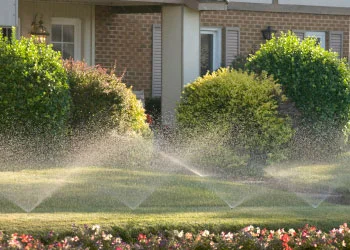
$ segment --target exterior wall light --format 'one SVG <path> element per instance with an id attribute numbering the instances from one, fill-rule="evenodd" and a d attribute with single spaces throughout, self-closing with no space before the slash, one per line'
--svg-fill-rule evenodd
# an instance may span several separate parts
<path id="1" fill-rule="evenodd" d="M 37 15 L 39 14 L 36 14 L 33 21 L 31 26 L 31 30 L 30 34 L 33 38 L 34 36 L 35 41 L 39 43 L 46 43 L 46 39 L 49 35 L 49 33 L 47 31 L 47 30 L 43 24 L 42 18 L 42 16 L 38 22 L 37 21 Z"/>
<path id="2" fill-rule="evenodd" d="M 276 30 L 272 30 L 271 26 L 268 26 L 267 29 L 265 29 L 261 31 L 264 39 L 267 40 L 273 39 L 272 38 L 272 34 L 276 33 Z"/>

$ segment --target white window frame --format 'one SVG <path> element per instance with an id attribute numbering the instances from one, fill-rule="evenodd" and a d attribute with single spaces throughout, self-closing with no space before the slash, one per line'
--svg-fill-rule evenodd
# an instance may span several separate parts
<path id="1" fill-rule="evenodd" d="M 51 25 L 72 25 L 74 26 L 74 59 L 77 60 L 81 60 L 81 35 L 82 37 L 81 28 L 81 20 L 77 18 L 66 18 L 58 17 L 54 17 L 52 18 L 51 19 Z M 51 33 L 52 31 L 52 26 L 51 27 Z"/>
<path id="2" fill-rule="evenodd" d="M 305 31 L 304 34 L 304 38 L 309 37 L 315 37 L 319 39 L 320 39 L 320 46 L 325 49 L 326 49 L 326 32 L 314 31 Z"/>
<path id="3" fill-rule="evenodd" d="M 222 28 L 220 27 L 201 27 L 200 30 L 200 35 L 204 34 L 208 34 L 213 35 L 213 63 L 212 61 L 213 69 L 214 71 L 221 67 L 222 55 Z"/>

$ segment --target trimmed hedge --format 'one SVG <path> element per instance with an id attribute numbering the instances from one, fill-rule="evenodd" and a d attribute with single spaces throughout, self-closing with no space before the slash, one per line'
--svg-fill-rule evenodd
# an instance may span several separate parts
<path id="1" fill-rule="evenodd" d="M 107 70 L 99 66 L 94 66 L 90 67 L 86 63 L 77 61 L 65 60 L 64 66 L 68 75 L 68 82 L 70 86 L 73 105 L 72 111 L 71 124 L 73 128 L 82 128 L 88 130 L 98 130 L 102 131 L 106 129 L 112 129 L 121 133 L 127 133 L 131 132 L 145 135 L 150 133 L 142 103 L 138 101 L 132 92 L 112 71 L 108 74 Z"/>
<path id="2" fill-rule="evenodd" d="M 21 40 L 16 40 L 14 36 L 11 41 L 0 37 L 0 132 L 4 134 L 20 135 L 57 134 L 65 133 L 67 129 L 67 121 L 69 117 L 71 100 L 66 76 L 59 53 L 54 51 L 51 47 L 41 43 L 35 43 L 33 39 L 21 38 Z"/>
<path id="3" fill-rule="evenodd" d="M 295 102 L 296 106 L 306 120 L 313 122 L 318 121 L 324 121 L 342 125 L 348 122 L 350 110 L 350 73 L 348 66 L 344 60 L 339 60 L 337 53 L 324 50 L 320 45 L 318 45 L 316 39 L 308 38 L 302 41 L 290 31 L 288 34 L 282 33 L 279 39 L 275 37 L 268 41 L 253 55 L 249 59 L 247 65 L 250 70 L 258 72 L 266 71 L 269 75 L 273 75 L 276 80 L 282 85 L 286 95 Z"/>
<path id="4" fill-rule="evenodd" d="M 295 103 L 295 106 L 301 115 L 300 120 L 297 125 L 297 138 L 295 144 L 300 144 L 302 148 L 308 147 L 312 152 L 313 150 L 317 157 L 328 155 L 339 150 L 343 130 L 349 121 L 350 107 L 350 72 L 345 60 L 339 60 L 336 53 L 324 50 L 317 42 L 315 38 L 308 38 L 302 41 L 292 33 L 288 32 L 287 34 L 283 33 L 277 38 L 275 37 L 268 41 L 253 55 L 248 59 L 247 68 L 252 71 L 260 73 L 264 71 L 271 75 L 282 85 L 284 92 L 289 99 Z"/>
<path id="5" fill-rule="evenodd" d="M 180 103 L 177 108 L 177 119 L 180 129 L 186 130 L 190 133 L 198 134 L 193 131 L 202 131 L 206 133 L 210 131 L 220 132 L 225 136 L 227 144 L 238 152 L 249 152 L 251 158 L 268 153 L 272 153 L 290 140 L 292 134 L 292 130 L 288 118 L 281 116 L 278 111 L 278 106 L 284 99 L 280 86 L 271 79 L 264 76 L 258 77 L 256 75 L 227 69 L 220 69 L 217 71 L 199 78 L 192 83 L 186 86 L 182 94 Z"/>

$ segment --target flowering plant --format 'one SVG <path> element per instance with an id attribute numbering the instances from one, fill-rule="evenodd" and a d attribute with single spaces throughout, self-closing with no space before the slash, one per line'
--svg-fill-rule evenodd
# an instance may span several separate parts
<path id="1" fill-rule="evenodd" d="M 27 250 L 34 249 L 109 249 L 117 250 L 144 249 L 249 249 L 279 249 L 283 250 L 302 249 L 349 249 L 350 245 L 350 229 L 346 223 L 327 233 L 320 230 L 313 226 L 306 225 L 302 228 L 297 230 L 290 229 L 286 232 L 283 228 L 276 230 L 261 229 L 258 227 L 248 226 L 237 232 L 230 232 L 212 233 L 206 230 L 195 233 L 175 230 L 166 234 L 161 233 L 155 234 L 149 234 L 139 233 L 137 237 L 128 242 L 124 241 L 119 235 L 109 233 L 101 228 L 99 225 L 79 227 L 73 226 L 72 236 L 67 236 L 59 240 L 59 234 L 52 232 L 38 239 L 26 234 L 7 234 L 0 231 L 0 249 L 23 249 Z"/>

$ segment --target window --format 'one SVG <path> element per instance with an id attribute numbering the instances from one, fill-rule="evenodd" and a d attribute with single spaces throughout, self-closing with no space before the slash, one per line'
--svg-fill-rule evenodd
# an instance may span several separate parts
<path id="1" fill-rule="evenodd" d="M 217 69 L 221 66 L 221 28 L 211 27 L 202 27 L 200 31 L 201 37 L 201 52 L 200 59 L 201 75 L 203 75 L 207 73 L 207 71 L 213 71 Z"/>
<path id="2" fill-rule="evenodd" d="M 343 57 L 343 48 L 344 44 L 343 37 L 344 36 L 343 31 L 329 31 L 328 34 L 328 39 L 329 37 L 328 44 L 328 49 L 338 53 L 339 57 L 339 58 Z M 304 31 L 292 31 L 302 40 L 306 37 L 316 37 L 321 47 L 326 49 L 326 32 L 322 32 Z"/>
<path id="3" fill-rule="evenodd" d="M 53 49 L 62 53 L 62 58 L 65 59 L 73 58 L 80 61 L 81 47 L 81 22 L 79 19 L 67 18 L 52 18 L 51 35 L 51 42 L 53 45 Z"/>
<path id="4" fill-rule="evenodd" d="M 5 27 L 1 28 L 2 30 L 2 37 L 8 37 L 6 38 L 11 39 L 12 35 L 12 28 L 10 27 Z"/>
<path id="5" fill-rule="evenodd" d="M 300 31 L 296 30 L 298 31 L 293 31 L 300 39 L 301 40 L 305 39 L 307 37 L 316 37 L 316 38 L 321 46 L 322 48 L 326 48 L 326 32 L 322 32 L 306 31 Z"/>
<path id="6" fill-rule="evenodd" d="M 318 40 L 318 44 L 319 43 L 321 47 L 325 49 L 326 47 L 326 36 L 325 32 L 311 32 L 307 31 L 306 33 L 305 31 L 305 37 L 314 37 Z"/>

